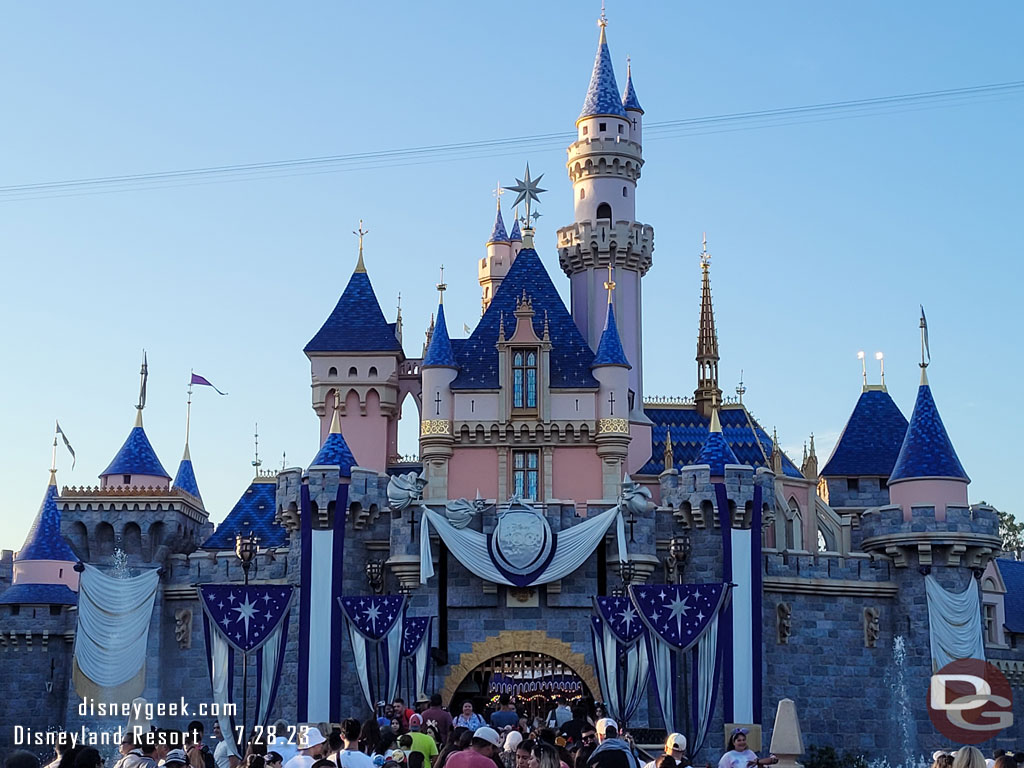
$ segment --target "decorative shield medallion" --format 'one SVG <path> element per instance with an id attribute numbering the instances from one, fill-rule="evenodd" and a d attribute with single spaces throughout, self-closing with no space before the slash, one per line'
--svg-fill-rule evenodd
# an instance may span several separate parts
<path id="1" fill-rule="evenodd" d="M 554 538 L 547 520 L 538 511 L 517 499 L 513 499 L 505 510 L 499 510 L 497 524 L 489 542 L 492 559 L 497 567 L 512 580 L 518 582 L 546 566 L 553 555 Z"/>

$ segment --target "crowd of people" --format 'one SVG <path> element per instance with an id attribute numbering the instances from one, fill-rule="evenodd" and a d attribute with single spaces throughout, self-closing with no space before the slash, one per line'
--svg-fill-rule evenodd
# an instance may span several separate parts
<path id="1" fill-rule="evenodd" d="M 58 744 L 55 757 L 44 768 L 690 768 L 685 735 L 670 732 L 659 755 L 644 755 L 628 733 L 598 707 L 592 712 L 579 702 L 572 707 L 558 699 L 544 717 L 524 718 L 508 695 L 500 697 L 491 711 L 479 714 L 470 700 L 462 703 L 454 717 L 442 704 L 441 696 L 436 695 L 412 709 L 400 698 L 390 704 L 380 703 L 376 716 L 361 721 L 352 717 L 335 726 L 327 724 L 294 727 L 280 720 L 260 736 L 253 734 L 238 757 L 223 737 L 218 723 L 211 723 L 212 744 L 206 742 L 203 722 L 193 721 L 184 732 L 153 727 L 142 738 L 126 730 L 116 762 L 108 763 L 96 748 Z M 956 751 L 935 751 L 931 768 L 1022 768 L 1024 753 L 1014 755 L 998 749 L 990 760 L 976 747 L 962 747 Z M 774 754 L 760 757 L 748 746 L 748 730 L 736 727 L 729 735 L 727 751 L 721 755 L 716 768 L 764 768 L 780 762 Z M 21 749 L 7 756 L 3 768 L 42 768 L 37 756 Z"/>

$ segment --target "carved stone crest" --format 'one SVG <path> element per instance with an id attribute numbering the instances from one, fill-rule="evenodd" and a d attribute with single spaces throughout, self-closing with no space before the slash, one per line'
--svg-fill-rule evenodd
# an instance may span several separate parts
<path id="1" fill-rule="evenodd" d="M 776 607 L 777 619 L 777 640 L 778 644 L 787 644 L 791 635 L 791 629 L 792 606 L 784 602 L 779 602 Z"/>
<path id="2" fill-rule="evenodd" d="M 870 648 L 875 648 L 880 634 L 880 610 L 875 607 L 865 607 L 863 611 L 864 625 L 864 639 L 865 647 Z"/>
<path id="3" fill-rule="evenodd" d="M 183 608 L 174 612 L 175 624 L 175 640 L 177 641 L 179 649 L 187 650 L 191 648 L 191 643 L 193 612 L 191 608 Z"/>
<path id="4" fill-rule="evenodd" d="M 523 575 L 530 574 L 543 566 L 548 560 L 553 548 L 553 534 L 545 517 L 533 507 L 514 496 L 505 508 L 498 511 L 497 521 L 492 540 L 492 554 L 497 565 L 514 574 Z"/>

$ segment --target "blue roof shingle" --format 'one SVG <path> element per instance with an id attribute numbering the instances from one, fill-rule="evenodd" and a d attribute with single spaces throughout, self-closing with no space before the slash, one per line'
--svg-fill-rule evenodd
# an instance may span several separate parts
<path id="1" fill-rule="evenodd" d="M 578 119 L 600 115 L 609 115 L 626 118 L 625 111 L 618 90 L 611 58 L 603 26 L 602 28 L 591 78 L 581 113 Z"/>
<path id="2" fill-rule="evenodd" d="M 499 207 L 496 213 L 496 217 L 488 243 L 507 243 L 511 241 L 506 231 L 501 212 Z"/>
<path id="3" fill-rule="evenodd" d="M 509 235 L 509 242 L 522 242 L 522 237 L 518 219 L 514 217 L 514 221 L 512 229 Z"/>
<path id="4" fill-rule="evenodd" d="M 705 442 L 693 463 L 699 465 L 709 465 L 711 476 L 724 476 L 726 464 L 733 465 L 740 463 L 725 438 L 721 431 L 710 431 Z"/>
<path id="5" fill-rule="evenodd" d="M 889 479 L 890 483 L 901 480 L 930 477 L 949 478 L 964 480 L 969 482 L 969 478 L 958 458 L 941 419 L 928 384 L 924 382 L 919 388 L 917 399 L 901 449 Z"/>
<path id="6" fill-rule="evenodd" d="M 889 477 L 897 460 L 908 426 L 907 420 L 886 391 L 881 389 L 868 389 L 862 393 L 833 451 L 820 474 L 827 477 L 844 476 L 874 476 Z"/>
<path id="7" fill-rule="evenodd" d="M 389 324 L 385 318 L 366 272 L 356 271 L 352 275 L 336 306 L 320 329 L 304 348 L 305 352 L 401 351 L 401 345 L 396 336 L 394 324 Z"/>
<path id="8" fill-rule="evenodd" d="M 604 366 L 623 366 L 627 368 L 631 367 L 625 355 L 617 328 L 613 305 L 609 302 L 605 327 L 600 338 L 598 348 L 591 367 Z"/>
<path id="9" fill-rule="evenodd" d="M 343 436 L 340 432 L 330 432 L 323 445 L 309 466 L 339 466 L 339 476 L 347 477 L 351 476 L 351 467 L 358 465 Z"/>
<path id="10" fill-rule="evenodd" d="M 214 533 L 203 543 L 202 549 L 234 549 L 236 537 L 240 534 L 245 535 L 251 532 L 257 536 L 261 547 L 276 547 L 284 545 L 287 540 L 287 535 L 283 527 L 275 521 L 276 491 L 276 482 L 272 479 L 268 481 L 253 481 L 223 521 L 217 527 Z"/>
<path id="11" fill-rule="evenodd" d="M 1004 597 L 1005 619 L 1006 629 L 1014 633 L 1024 633 L 1024 562 L 1006 558 L 997 558 L 996 563 L 1006 588 L 1006 593 Z"/>
<path id="12" fill-rule="evenodd" d="M 157 456 L 142 426 L 135 426 L 117 454 L 100 477 L 111 475 L 145 475 L 170 478 Z"/>
<path id="13" fill-rule="evenodd" d="M 427 350 L 422 361 L 421 367 L 441 367 L 458 368 L 446 326 L 443 304 L 438 305 L 437 317 Z"/>
<path id="14" fill-rule="evenodd" d="M 28 584 L 20 583 L 12 586 L 0 595 L 0 604 L 68 605 L 77 605 L 78 595 L 67 586 L 63 584 Z"/>
<path id="15" fill-rule="evenodd" d="M 644 112 L 638 100 L 631 76 L 631 70 L 627 66 L 627 79 L 625 88 L 622 97 L 622 102 L 624 109 L 637 111 L 642 114 Z"/>
<path id="16" fill-rule="evenodd" d="M 23 546 L 17 554 L 16 561 L 33 560 L 50 560 L 77 563 L 79 559 L 61 535 L 61 514 L 56 502 L 58 495 L 56 484 L 52 482 L 47 488 L 41 505 Z"/>
<path id="17" fill-rule="evenodd" d="M 498 387 L 498 355 L 496 347 L 501 317 L 504 313 L 506 332 L 510 336 L 514 331 L 516 300 L 525 292 L 532 302 L 534 331 L 542 338 L 546 316 L 552 345 L 550 356 L 550 388 L 595 388 L 599 386 L 589 370 L 595 355 L 580 333 L 534 249 L 524 248 L 515 260 L 470 337 L 452 345 L 461 371 L 451 385 L 452 389 L 481 389 Z"/>
<path id="18" fill-rule="evenodd" d="M 187 455 L 180 463 L 171 487 L 182 490 L 190 494 L 202 503 L 202 498 L 198 486 L 191 460 Z"/>
<path id="19" fill-rule="evenodd" d="M 710 420 L 702 416 L 693 405 L 681 407 L 667 407 L 649 406 L 644 408 L 645 415 L 653 422 L 652 437 L 652 456 L 639 473 L 656 475 L 664 471 L 664 455 L 666 435 L 671 434 L 675 467 L 697 464 L 697 460 L 709 434 Z M 719 410 L 722 434 L 736 458 L 736 463 L 756 467 L 771 468 L 765 457 L 771 458 L 772 440 L 757 421 L 751 417 L 748 424 L 747 413 L 743 407 L 724 407 Z M 783 474 L 792 477 L 802 477 L 800 471 L 783 452 L 782 461 Z"/>

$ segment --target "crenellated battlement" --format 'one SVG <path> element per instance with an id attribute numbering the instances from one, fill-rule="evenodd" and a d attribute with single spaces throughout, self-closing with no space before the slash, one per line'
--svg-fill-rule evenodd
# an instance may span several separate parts
<path id="1" fill-rule="evenodd" d="M 984 568 L 988 561 L 1000 551 L 1001 543 L 997 511 L 992 507 L 981 505 L 940 509 L 933 506 L 914 506 L 908 514 L 901 506 L 889 505 L 866 510 L 861 517 L 862 547 L 865 552 L 881 554 L 892 559 L 897 567 L 907 567 L 909 553 L 916 553 L 920 566 L 943 565 L 955 567 Z"/>

